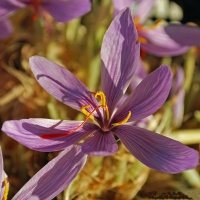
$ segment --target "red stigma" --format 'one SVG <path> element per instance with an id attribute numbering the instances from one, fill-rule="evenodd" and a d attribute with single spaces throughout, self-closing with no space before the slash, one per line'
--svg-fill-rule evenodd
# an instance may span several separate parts
<path id="1" fill-rule="evenodd" d="M 75 132 L 83 126 L 86 122 L 92 115 L 93 113 L 101 107 L 105 107 L 102 105 L 100 105 L 98 106 L 92 110 L 88 116 L 86 118 L 79 126 L 72 130 L 67 132 L 55 134 L 45 134 L 40 136 L 41 138 L 46 139 L 50 139 L 60 137 L 69 135 Z"/>
<path id="2" fill-rule="evenodd" d="M 38 18 L 39 8 L 39 7 L 42 2 L 42 0 L 30 0 L 32 5 L 34 9 L 34 13 L 32 17 L 35 22 Z"/>

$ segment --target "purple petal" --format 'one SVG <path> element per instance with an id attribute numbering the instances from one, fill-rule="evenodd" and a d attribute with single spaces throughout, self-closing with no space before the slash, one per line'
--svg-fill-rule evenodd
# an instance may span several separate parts
<path id="1" fill-rule="evenodd" d="M 102 130 L 98 130 L 94 132 L 92 136 L 85 141 L 82 146 L 82 151 L 86 154 L 90 155 L 91 156 L 106 156 L 111 155 L 117 152 L 118 150 L 118 146 L 114 137 L 112 133 L 110 132 L 103 132 Z"/>
<path id="2" fill-rule="evenodd" d="M 180 127 L 182 123 L 184 114 L 184 104 L 185 92 L 183 89 L 179 91 L 177 95 L 175 104 L 173 106 L 173 123 L 175 127 Z"/>
<path id="3" fill-rule="evenodd" d="M 49 0 L 47 1 L 45 1 L 42 3 L 42 7 L 50 13 L 56 21 L 61 22 L 67 22 L 75 18 L 77 18 L 85 14 L 90 11 L 91 7 L 91 4 L 89 0 Z"/>
<path id="4" fill-rule="evenodd" d="M 0 17 L 4 17 L 10 14 L 14 11 L 16 11 L 16 10 L 24 7 L 25 5 L 25 3 L 18 0 L 1 0 L 0 3 Z"/>
<path id="5" fill-rule="evenodd" d="M 104 37 L 101 51 L 102 65 L 102 89 L 105 94 L 107 98 L 107 103 L 111 113 L 115 106 L 118 101 L 125 92 L 130 82 L 137 65 L 139 58 L 139 43 L 137 43 L 137 33 L 133 23 L 129 8 L 119 13 L 115 18 L 108 29 Z"/>
<path id="6" fill-rule="evenodd" d="M 173 40 L 180 44 L 180 45 L 191 46 L 199 46 L 200 44 L 200 27 L 196 27 L 187 25 L 175 24 L 171 24 L 165 27 L 164 26 L 164 30 L 169 37 Z"/>
<path id="7" fill-rule="evenodd" d="M 139 84 L 142 80 L 143 79 L 147 76 L 147 72 L 145 70 L 141 59 L 139 59 L 138 65 L 134 74 L 131 81 L 130 86 L 132 91 L 136 90 L 135 89 Z"/>
<path id="8" fill-rule="evenodd" d="M 141 82 L 136 88 L 129 96 L 122 107 L 118 109 L 117 113 L 116 111 L 114 122 L 118 122 L 126 118 L 129 112 L 130 110 L 131 112 L 131 116 L 129 120 L 130 121 L 134 121 L 139 120 L 148 116 L 152 114 L 158 110 L 163 104 L 168 96 L 171 86 L 172 81 L 171 72 L 169 68 L 169 67 L 163 65 L 150 74 L 144 79 Z"/>
<path id="9" fill-rule="evenodd" d="M 173 80 L 172 87 L 170 92 L 170 96 L 172 96 L 176 95 L 176 92 L 177 94 L 179 90 L 183 87 L 184 79 L 184 72 L 182 68 L 180 67 L 178 67 L 176 72 L 173 78 Z"/>
<path id="10" fill-rule="evenodd" d="M 144 67 L 143 63 L 141 59 L 139 59 L 138 65 L 134 74 L 134 75 L 140 77 L 138 78 L 144 79 L 147 75 L 147 73 Z"/>
<path id="11" fill-rule="evenodd" d="M 16 140 L 27 147 L 34 150 L 48 152 L 61 150 L 83 139 L 88 135 L 95 131 L 98 127 L 96 125 L 86 122 L 84 125 L 74 132 L 68 135 L 64 136 L 59 136 L 59 134 L 66 133 L 76 129 L 82 122 L 80 121 L 55 120 L 46 119 L 25 119 L 21 120 L 6 121 L 3 125 L 2 130 L 9 136 Z M 49 139 L 43 139 L 44 135 L 52 135 L 53 133 L 53 137 Z"/>
<path id="12" fill-rule="evenodd" d="M 91 93 L 89 92 L 83 83 L 79 80 L 70 72 L 65 68 L 61 67 L 57 64 L 48 60 L 48 59 L 38 56 L 34 56 L 30 58 L 30 66 L 37 80 L 44 89 L 53 96 L 60 101 L 66 104 L 71 107 L 80 111 L 82 106 L 89 105 L 93 106 L 94 108 L 97 107 L 98 103 Z"/>
<path id="13" fill-rule="evenodd" d="M 0 20 L 0 38 L 6 38 L 7 37 L 12 33 L 13 29 L 12 25 L 8 19 L 3 19 L 5 20 Z"/>
<path id="14" fill-rule="evenodd" d="M 121 141 L 134 156 L 143 163 L 149 167 L 163 172 L 172 173 L 179 173 L 185 170 L 191 169 L 197 166 L 199 161 L 199 157 L 197 151 L 184 145 L 179 142 L 158 134 L 147 130 L 136 127 L 125 125 L 127 126 L 124 125 L 116 127 L 115 134 L 119 137 Z"/>
<path id="15" fill-rule="evenodd" d="M 188 50 L 188 46 L 182 45 L 172 38 L 165 32 L 164 27 L 165 26 L 160 26 L 155 28 L 149 29 L 143 29 L 138 31 L 139 36 L 145 38 L 147 41 L 147 43 L 141 43 L 141 48 L 147 52 L 153 54 L 157 56 L 172 56 L 179 55 L 184 53 Z"/>
<path id="16" fill-rule="evenodd" d="M 83 167 L 85 165 L 86 159 L 88 157 L 81 152 L 81 148 L 78 146 L 70 146 L 60 153 L 57 157 L 52 160 L 46 165 L 29 180 L 14 197 L 13 200 L 26 199 L 52 199 L 55 197 L 65 189 L 72 181 Z"/>

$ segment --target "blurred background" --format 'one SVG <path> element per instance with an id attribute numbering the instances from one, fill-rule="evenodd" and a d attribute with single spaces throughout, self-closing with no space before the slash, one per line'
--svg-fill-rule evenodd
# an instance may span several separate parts
<path id="1" fill-rule="evenodd" d="M 29 58 L 34 55 L 43 56 L 65 67 L 86 84 L 91 91 L 96 91 L 100 85 L 100 50 L 104 34 L 113 18 L 113 5 L 111 0 L 92 0 L 92 10 L 82 17 L 73 20 L 68 23 L 57 23 L 48 14 L 44 20 L 41 16 L 34 22 L 33 17 L 33 7 L 21 9 L 9 16 L 14 30 L 9 36 L 0 39 L 0 126 L 7 120 L 31 118 L 71 119 L 75 120 L 84 119 L 83 115 L 59 102 L 51 96 L 38 84 L 29 68 Z M 105 200 L 142 199 L 154 199 L 155 197 L 177 199 L 200 199 L 200 167 L 176 175 L 172 175 L 151 170 L 135 159 L 121 144 L 118 153 L 111 157 L 93 157 L 89 158 L 85 167 L 69 187 L 55 199 L 59 200 L 68 199 L 101 199 Z M 175 56 L 158 56 L 142 51 L 141 54 L 146 72 L 151 72 L 162 64 L 170 65 L 175 79 L 179 67 L 183 72 L 183 81 L 180 88 L 184 90 L 185 96 L 180 103 L 178 97 L 180 90 L 176 91 L 166 102 L 161 109 L 148 119 L 147 128 L 180 141 L 199 151 L 200 135 L 200 48 L 196 45 L 183 54 Z M 41 168 L 58 154 L 54 153 L 43 153 L 30 150 L 8 137 L 5 133 L 1 132 L 0 141 L 4 159 L 4 169 L 8 176 L 10 187 L 8 200 Z M 180 23 L 200 26 L 200 8 L 198 0 L 176 0 L 172 1 L 164 0 L 157 0 L 144 26 L 151 24 L 160 19 L 164 20 L 168 23 Z M 174 104 L 183 105 L 183 109 L 176 124 L 174 118 Z"/>

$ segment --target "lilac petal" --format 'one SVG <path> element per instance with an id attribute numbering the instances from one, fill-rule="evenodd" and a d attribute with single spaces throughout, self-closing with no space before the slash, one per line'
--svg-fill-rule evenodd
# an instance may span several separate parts
<path id="1" fill-rule="evenodd" d="M 68 146 L 69 146 L 81 140 L 91 133 L 97 129 L 97 126 L 93 124 L 87 122 L 81 127 L 77 130 L 71 134 L 64 136 L 56 136 L 56 134 L 66 133 L 77 128 L 82 122 L 80 121 L 55 120 L 46 119 L 24 119 L 18 120 L 8 121 L 4 122 L 2 129 L 6 134 L 19 142 L 29 148 L 34 150 L 48 152 L 61 150 Z M 50 135 L 54 133 L 54 137 L 49 139 L 44 139 L 40 137 L 46 135 Z"/>
<path id="2" fill-rule="evenodd" d="M 151 73 L 144 79 L 141 82 L 136 88 L 129 96 L 122 107 L 118 109 L 116 113 L 114 118 L 114 122 L 118 122 L 126 118 L 129 112 L 130 110 L 131 112 L 131 116 L 129 120 L 130 121 L 134 121 L 139 120 L 148 116 L 152 114 L 158 110 L 163 104 L 168 96 L 171 86 L 172 81 L 171 72 L 168 66 L 163 65 Z"/>
<path id="3" fill-rule="evenodd" d="M 180 44 L 172 38 L 165 32 L 164 27 L 165 26 L 161 26 L 151 29 L 147 29 L 139 30 L 138 32 L 139 36 L 145 38 L 147 41 L 147 43 L 141 43 L 141 48 L 147 52 L 153 54 L 157 56 L 172 56 L 179 55 L 184 53 L 188 50 L 188 46 L 182 45 Z"/>
<path id="4" fill-rule="evenodd" d="M 143 63 L 141 59 L 139 59 L 138 65 L 134 74 L 134 75 L 140 77 L 138 78 L 144 79 L 147 75 L 147 73 L 144 67 Z"/>
<path id="5" fill-rule="evenodd" d="M 177 97 L 175 104 L 173 106 L 173 123 L 175 127 L 180 127 L 182 123 L 184 114 L 184 104 L 185 92 L 182 88 L 178 93 L 176 99 Z"/>
<path id="6" fill-rule="evenodd" d="M 137 65 L 139 58 L 139 43 L 137 43 L 137 33 L 133 23 L 129 8 L 119 13 L 115 18 L 108 29 L 104 37 L 101 51 L 102 65 L 102 89 L 105 94 L 107 98 L 107 103 L 111 113 L 115 106 L 118 101 L 125 92 L 130 82 Z"/>
<path id="7" fill-rule="evenodd" d="M 187 25 L 175 24 L 171 24 L 165 27 L 164 28 L 165 33 L 173 40 L 180 44 L 180 45 L 191 46 L 199 46 L 200 44 L 200 27 L 191 26 Z"/>
<path id="8" fill-rule="evenodd" d="M 139 21 L 141 24 L 145 22 L 145 21 L 148 17 L 150 14 L 155 3 L 155 0 L 147 0 L 149 1 L 143 0 L 135 0 L 135 2 L 138 2 L 137 8 L 136 8 L 134 13 L 133 11 L 133 16 L 135 17 L 139 17 L 140 21 Z"/>
<path id="9" fill-rule="evenodd" d="M 5 20 L 0 20 L 0 38 L 6 38 L 7 37 L 12 33 L 13 29 L 11 22 L 7 19 L 3 19 Z"/>
<path id="10" fill-rule="evenodd" d="M 199 157 L 197 151 L 184 145 L 179 142 L 158 134 L 141 128 L 127 125 L 124 125 L 116 127 L 115 134 L 119 137 L 121 141 L 134 156 L 143 163 L 149 167 L 163 172 L 172 173 L 179 173 L 185 170 L 191 169 L 197 166 L 199 161 Z"/>
<path id="11" fill-rule="evenodd" d="M 94 108 L 98 106 L 98 103 L 91 93 L 89 92 L 83 83 L 79 80 L 69 71 L 65 68 L 61 67 L 57 64 L 48 60 L 48 59 L 38 56 L 34 56 L 30 58 L 30 66 L 37 80 L 44 89 L 53 96 L 60 101 L 71 107 L 80 111 L 82 106 L 89 105 L 93 106 Z"/>
<path id="12" fill-rule="evenodd" d="M 173 80 L 172 87 L 170 92 L 170 96 L 172 96 L 176 95 L 177 92 L 182 88 L 184 81 L 184 72 L 182 68 L 180 67 L 178 67 L 176 72 L 173 78 Z"/>
<path id="13" fill-rule="evenodd" d="M 26 199 L 44 199 L 42 200 L 52 199 L 55 197 L 65 189 L 72 181 L 83 167 L 85 164 L 87 156 L 85 155 L 81 152 L 81 148 L 78 146 L 70 146 L 60 153 L 57 157 L 52 160 L 46 165 L 29 180 L 14 197 L 13 200 Z"/>
<path id="14" fill-rule="evenodd" d="M 89 0 L 49 0 L 47 1 L 45 1 L 42 3 L 42 7 L 50 13 L 56 21 L 61 22 L 67 22 L 75 18 L 77 18 L 85 14 L 90 11 L 91 7 L 91 4 Z"/>
<path id="15" fill-rule="evenodd" d="M 4 17 L 10 15 L 10 14 L 18 9 L 23 8 L 25 5 L 25 3 L 18 0 L 1 0 L 0 3 L 0 17 Z"/>
<path id="16" fill-rule="evenodd" d="M 139 84 L 142 80 L 143 79 L 147 76 L 147 72 L 145 71 L 144 66 L 141 59 L 139 59 L 138 65 L 131 81 L 130 86 L 131 90 L 134 91 L 135 89 Z"/>
<path id="17" fill-rule="evenodd" d="M 94 132 L 92 136 L 85 141 L 82 145 L 82 151 L 86 154 L 90 155 L 91 156 L 106 156 L 111 155 L 117 152 L 118 150 L 118 146 L 114 137 L 112 133 L 110 132 L 103 132 L 102 130 L 98 130 Z"/>

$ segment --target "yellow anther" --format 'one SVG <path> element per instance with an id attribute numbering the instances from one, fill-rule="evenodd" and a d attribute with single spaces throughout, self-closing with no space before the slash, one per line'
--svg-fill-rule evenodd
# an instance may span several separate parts
<path id="1" fill-rule="evenodd" d="M 139 16 L 135 17 L 134 18 L 134 24 L 136 25 L 140 24 L 140 21 L 141 17 Z"/>
<path id="2" fill-rule="evenodd" d="M 143 37 L 139 36 L 138 37 L 138 41 L 143 44 L 147 44 L 147 39 Z"/>
<path id="3" fill-rule="evenodd" d="M 9 184 L 7 179 L 5 177 L 4 182 L 5 187 L 4 194 L 2 200 L 7 200 L 7 198 L 9 190 Z"/>
<path id="4" fill-rule="evenodd" d="M 106 98 L 105 94 L 101 91 L 99 91 L 95 93 L 95 98 L 100 98 L 101 100 L 101 104 L 104 106 L 106 106 Z"/>
<path id="5" fill-rule="evenodd" d="M 86 110 L 88 108 L 92 106 L 89 105 L 84 105 L 86 106 L 82 106 L 81 110 L 83 113 L 84 114 L 88 117 L 90 115 L 90 117 L 89 118 L 93 120 L 94 122 L 94 118 L 92 114 L 91 116 L 90 113 L 90 112 Z"/>
<path id="6" fill-rule="evenodd" d="M 159 26 L 164 23 L 164 20 L 161 19 L 157 20 L 154 24 L 147 28 L 150 29 L 154 29 L 158 27 Z"/>
<path id="7" fill-rule="evenodd" d="M 131 112 L 130 110 L 126 118 L 119 122 L 111 124 L 113 125 L 111 126 L 117 126 L 125 124 L 129 119 L 131 116 Z"/>
<path id="8" fill-rule="evenodd" d="M 100 98 L 101 99 L 101 103 L 106 112 L 106 116 L 108 120 L 109 118 L 109 111 L 108 107 L 106 103 L 106 98 L 105 94 L 101 91 L 99 91 L 95 93 L 95 98 Z"/>

